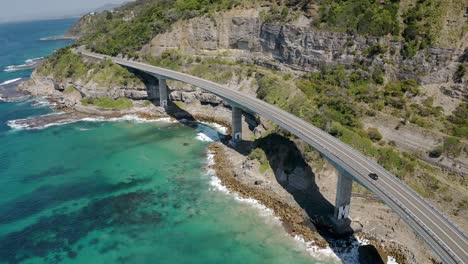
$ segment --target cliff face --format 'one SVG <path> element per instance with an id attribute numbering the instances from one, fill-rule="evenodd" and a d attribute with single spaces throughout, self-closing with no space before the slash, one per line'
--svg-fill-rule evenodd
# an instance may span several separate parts
<path id="1" fill-rule="evenodd" d="M 412 59 L 406 59 L 401 54 L 403 43 L 383 38 L 354 36 L 343 33 L 316 30 L 309 25 L 313 22 L 303 16 L 293 24 L 280 25 L 274 24 L 263 24 L 260 19 L 258 11 L 252 10 L 234 10 L 212 17 L 200 17 L 174 24 L 169 32 L 158 35 L 147 45 L 142 49 L 142 53 L 157 55 L 168 49 L 180 49 L 187 54 L 201 54 L 205 55 L 216 54 L 227 51 L 229 55 L 254 61 L 263 60 L 284 64 L 294 69 L 306 71 L 312 71 L 317 70 L 326 65 L 344 65 L 350 68 L 356 65 L 366 65 L 370 68 L 381 68 L 385 70 L 385 76 L 387 80 L 415 79 L 423 85 L 434 84 L 439 84 L 441 91 L 450 90 L 444 94 L 460 99 L 467 96 L 467 78 L 463 79 L 461 83 L 453 83 L 453 77 L 464 56 L 464 49 L 468 44 L 460 49 L 455 49 L 432 47 L 419 51 Z M 371 49 L 378 46 L 384 47 L 385 51 L 380 54 L 369 54 Z"/>

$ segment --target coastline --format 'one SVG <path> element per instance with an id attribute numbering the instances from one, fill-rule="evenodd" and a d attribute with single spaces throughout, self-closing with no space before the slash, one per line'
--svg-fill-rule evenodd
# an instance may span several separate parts
<path id="1" fill-rule="evenodd" d="M 254 199 L 273 211 L 274 215 L 278 217 L 286 231 L 293 237 L 298 236 L 302 238 L 307 242 L 312 242 L 318 247 L 323 249 L 327 247 L 327 242 L 318 236 L 317 232 L 313 231 L 313 224 L 308 222 L 303 213 L 297 208 L 295 208 L 266 192 L 243 183 L 235 179 L 235 176 L 230 164 L 226 157 L 221 143 L 217 142 L 211 144 L 208 149 L 210 153 L 213 153 L 214 163 L 212 167 L 221 184 L 226 187 L 228 191 L 238 193 L 242 199 Z"/>
<path id="2" fill-rule="evenodd" d="M 220 141 L 212 143 L 208 148 L 208 154 L 212 152 L 215 163 L 210 166 L 222 185 L 230 192 L 234 193 L 244 199 L 253 199 L 273 212 L 273 216 L 279 219 L 285 231 L 308 248 L 314 254 L 319 250 L 329 251 L 336 255 L 338 250 L 349 251 L 352 247 L 350 243 L 345 240 L 335 245 L 330 245 L 329 241 L 325 240 L 317 230 L 312 222 L 308 218 L 303 208 L 296 204 L 292 205 L 285 197 L 275 193 L 275 189 L 270 186 L 266 188 L 258 188 L 257 183 L 242 181 L 232 169 L 233 165 L 227 158 L 225 151 L 229 149 L 227 145 L 230 138 L 230 123 L 225 121 L 231 116 L 222 116 L 229 113 L 217 115 L 212 113 L 221 109 L 210 106 L 208 111 L 199 105 L 194 106 L 191 110 L 176 108 L 175 112 L 168 113 L 161 108 L 153 105 L 142 107 L 142 101 L 135 101 L 137 105 L 128 110 L 108 110 L 87 106 L 83 106 L 79 103 L 71 106 L 62 96 L 55 93 L 46 93 L 33 87 L 24 88 L 20 91 L 27 93 L 34 98 L 42 94 L 49 94 L 44 98 L 50 102 L 50 107 L 63 113 L 49 116 L 56 118 L 63 114 L 72 115 L 78 115 L 71 122 L 95 120 L 93 121 L 113 121 L 142 119 L 137 122 L 154 122 L 158 120 L 174 122 L 180 122 L 197 130 L 197 124 L 205 122 L 219 124 L 226 128 L 226 137 Z M 359 233 L 359 237 L 365 240 L 379 250 L 381 257 L 392 256 L 394 261 L 389 263 L 411 263 L 417 259 L 409 249 L 396 241 L 379 238 L 367 232 Z M 243 168 L 251 173 L 256 173 L 253 168 Z M 40 125 L 29 129 L 40 129 L 45 127 Z M 240 154 L 242 158 L 247 159 L 247 153 Z M 62 125 L 54 121 L 52 125 Z"/>

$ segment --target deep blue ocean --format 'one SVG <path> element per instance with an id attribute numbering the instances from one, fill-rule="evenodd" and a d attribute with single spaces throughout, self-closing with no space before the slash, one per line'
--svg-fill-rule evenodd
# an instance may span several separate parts
<path id="1" fill-rule="evenodd" d="M 214 140 L 223 134 L 210 126 L 200 125 L 196 130 L 179 123 L 149 122 L 128 118 L 112 122 L 85 120 L 70 124 L 33 130 L 19 129 L 11 125 L 14 120 L 52 113 L 46 103 L 37 103 L 43 99 L 29 99 L 21 102 L 0 102 L 0 263 L 298 263 L 334 263 L 335 259 L 318 254 L 312 257 L 303 244 L 290 237 L 269 211 L 252 201 L 239 199 L 223 190 L 207 167 L 210 160 L 207 148 L 211 142 L 206 135 Z M 70 41 L 41 41 L 39 38 L 63 34 L 77 19 L 64 19 L 8 24 L 0 24 L 0 84 L 16 78 L 27 78 L 32 70 L 6 72 L 8 66 L 25 64 L 27 60 L 50 55 L 57 49 L 70 44 Z"/>

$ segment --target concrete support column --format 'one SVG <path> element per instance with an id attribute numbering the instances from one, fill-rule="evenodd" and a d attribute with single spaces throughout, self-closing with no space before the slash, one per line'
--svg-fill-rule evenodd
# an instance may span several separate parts
<path id="1" fill-rule="evenodd" d="M 147 91 L 148 96 L 148 100 L 154 100 L 158 98 L 158 85 L 156 81 L 155 81 L 147 84 L 148 93 Z"/>
<path id="2" fill-rule="evenodd" d="M 168 94 L 166 80 L 167 79 L 159 78 L 159 90 L 160 102 L 160 106 L 166 108 L 168 105 Z"/>
<path id="3" fill-rule="evenodd" d="M 238 142 L 242 140 L 242 111 L 240 108 L 233 106 L 232 107 L 232 141 L 234 142 Z"/>
<path id="4" fill-rule="evenodd" d="M 349 215 L 350 206 L 352 189 L 352 185 L 353 181 L 352 178 L 346 175 L 341 171 L 339 171 L 337 187 L 335 207 L 334 216 L 336 220 L 344 220 L 348 219 Z"/>

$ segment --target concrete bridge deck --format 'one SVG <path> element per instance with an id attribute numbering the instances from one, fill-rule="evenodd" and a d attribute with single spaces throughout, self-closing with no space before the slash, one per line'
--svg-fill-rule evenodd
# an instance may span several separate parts
<path id="1" fill-rule="evenodd" d="M 400 180 L 374 161 L 324 131 L 297 117 L 285 111 L 258 99 L 230 89 L 216 83 L 183 73 L 146 64 L 84 51 L 79 51 L 82 55 L 96 59 L 109 59 L 120 65 L 145 72 L 159 78 L 165 86 L 165 79 L 169 79 L 179 81 L 193 85 L 215 94 L 232 104 L 233 109 L 239 108 L 262 116 L 276 123 L 309 144 L 323 155 L 341 172 L 338 189 L 335 217 L 338 220 L 347 219 L 349 211 L 349 199 L 347 194 L 351 187 L 349 178 L 357 182 L 369 190 L 401 217 L 434 251 L 445 263 L 468 263 L 468 240 L 466 235 L 446 217 Z M 378 180 L 374 180 L 369 177 L 370 172 L 379 175 Z"/>

